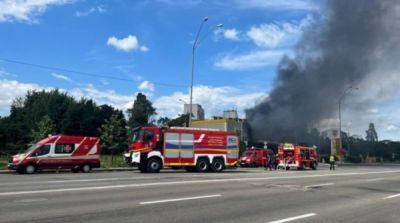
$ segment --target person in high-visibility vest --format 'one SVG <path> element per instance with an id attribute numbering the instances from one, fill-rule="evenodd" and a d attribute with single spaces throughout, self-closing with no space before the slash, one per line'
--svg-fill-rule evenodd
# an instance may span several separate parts
<path id="1" fill-rule="evenodd" d="M 330 168 L 330 170 L 335 170 L 335 163 L 336 159 L 334 155 L 332 153 L 329 158 Z"/>

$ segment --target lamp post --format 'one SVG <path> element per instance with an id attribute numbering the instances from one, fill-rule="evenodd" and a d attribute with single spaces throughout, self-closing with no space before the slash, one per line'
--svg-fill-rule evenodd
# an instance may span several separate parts
<path id="1" fill-rule="evenodd" d="M 195 53 L 198 46 L 201 41 L 204 40 L 208 33 L 201 39 L 199 41 L 199 37 L 205 22 L 209 21 L 208 20 L 208 17 L 205 17 L 202 21 L 200 25 L 199 29 L 196 35 L 195 41 L 194 41 L 192 49 L 192 56 L 191 73 L 191 77 L 190 94 L 189 113 L 189 127 L 192 121 L 192 115 L 193 97 L 193 93 L 194 75 L 195 57 Z M 224 25 L 220 24 L 215 27 L 217 28 L 222 28 L 223 26 Z"/>
<path id="2" fill-rule="evenodd" d="M 339 98 L 338 104 L 339 112 L 339 135 L 340 143 L 340 147 L 342 147 L 342 141 L 341 132 L 342 127 L 341 124 L 342 126 L 341 115 L 341 103 L 345 96 L 351 92 L 353 90 L 358 90 L 358 88 L 353 88 L 355 87 L 351 86 L 345 90 Z"/>

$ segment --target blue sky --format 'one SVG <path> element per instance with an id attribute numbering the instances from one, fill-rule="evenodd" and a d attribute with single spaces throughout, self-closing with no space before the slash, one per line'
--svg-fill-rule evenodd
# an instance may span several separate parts
<path id="1" fill-rule="evenodd" d="M 0 86 L 2 90 L 0 97 L 0 115 L 7 115 L 12 98 L 24 95 L 28 89 L 62 89 L 74 96 L 92 98 L 99 103 L 107 103 L 124 110 L 132 105 L 136 92 L 145 92 L 153 102 L 160 116 L 173 117 L 182 112 L 183 103 L 178 100 L 190 101 L 188 96 L 190 79 L 191 49 L 197 29 L 205 16 L 210 18 L 204 25 L 203 34 L 209 34 L 199 46 L 196 58 L 194 102 L 202 104 L 207 116 L 220 115 L 224 109 L 237 108 L 242 116 L 243 111 L 266 97 L 273 84 L 276 66 L 283 54 L 292 54 L 292 48 L 300 37 L 303 30 L 321 11 L 321 1 L 293 0 L 289 1 L 269 0 L 233 0 L 229 1 L 175 0 L 145 0 L 141 1 L 119 0 L 110 1 L 80 0 L 39 0 L 35 1 L 13 0 L 0 0 L 0 58 L 25 62 L 129 80 L 121 81 L 109 78 L 101 78 L 63 71 L 40 68 L 11 63 L 0 60 Z M 224 24 L 224 29 L 215 29 L 216 24 Z"/>

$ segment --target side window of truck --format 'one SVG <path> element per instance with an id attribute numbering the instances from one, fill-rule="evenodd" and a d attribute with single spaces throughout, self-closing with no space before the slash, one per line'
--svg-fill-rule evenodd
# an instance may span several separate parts
<path id="1" fill-rule="evenodd" d="M 49 153 L 50 151 L 51 145 L 49 144 L 45 144 L 47 145 L 44 145 L 37 149 L 36 150 L 31 156 L 32 157 L 36 157 L 45 155 Z"/>
<path id="2" fill-rule="evenodd" d="M 73 144 L 56 144 L 55 149 L 55 154 L 69 154 L 73 152 L 75 148 L 75 145 Z"/>

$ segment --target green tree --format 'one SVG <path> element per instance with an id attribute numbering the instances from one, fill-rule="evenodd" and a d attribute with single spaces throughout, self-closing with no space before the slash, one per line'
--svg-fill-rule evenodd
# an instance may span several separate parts
<path id="1" fill-rule="evenodd" d="M 168 122 L 168 126 L 172 126 L 183 127 L 188 126 L 189 122 L 189 114 L 182 114 L 177 117 L 178 118 L 173 119 Z"/>
<path id="2" fill-rule="evenodd" d="M 138 93 L 135 100 L 133 105 L 132 108 L 131 108 L 127 110 L 128 116 L 128 126 L 131 131 L 134 128 L 139 126 L 148 125 L 151 117 L 152 116 L 157 114 L 155 109 L 152 105 L 151 101 L 148 100 L 144 94 L 140 93 Z"/>
<path id="3" fill-rule="evenodd" d="M 53 133 L 55 129 L 55 125 L 53 123 L 51 119 L 48 115 L 44 115 L 41 120 L 37 123 L 35 128 L 33 128 L 30 135 L 32 139 L 32 142 L 37 142 L 42 139 L 47 137 L 49 134 Z"/>
<path id="4" fill-rule="evenodd" d="M 105 150 L 112 155 L 111 161 L 111 165 L 113 165 L 113 160 L 115 152 L 121 152 L 128 147 L 127 133 L 126 128 L 126 122 L 123 116 L 122 112 L 118 113 L 119 114 L 114 114 L 101 126 L 100 131 L 101 133 L 100 138 L 100 142 L 101 148 Z"/>
<path id="5" fill-rule="evenodd" d="M 378 142 L 378 136 L 374 126 L 374 123 L 370 123 L 369 126 L 368 130 L 366 132 L 366 140 L 369 142 L 373 142 L 371 143 Z"/>
<path id="6" fill-rule="evenodd" d="M 167 117 L 160 117 L 157 121 L 157 125 L 160 126 L 167 126 L 168 124 L 168 123 L 172 120 Z"/>

